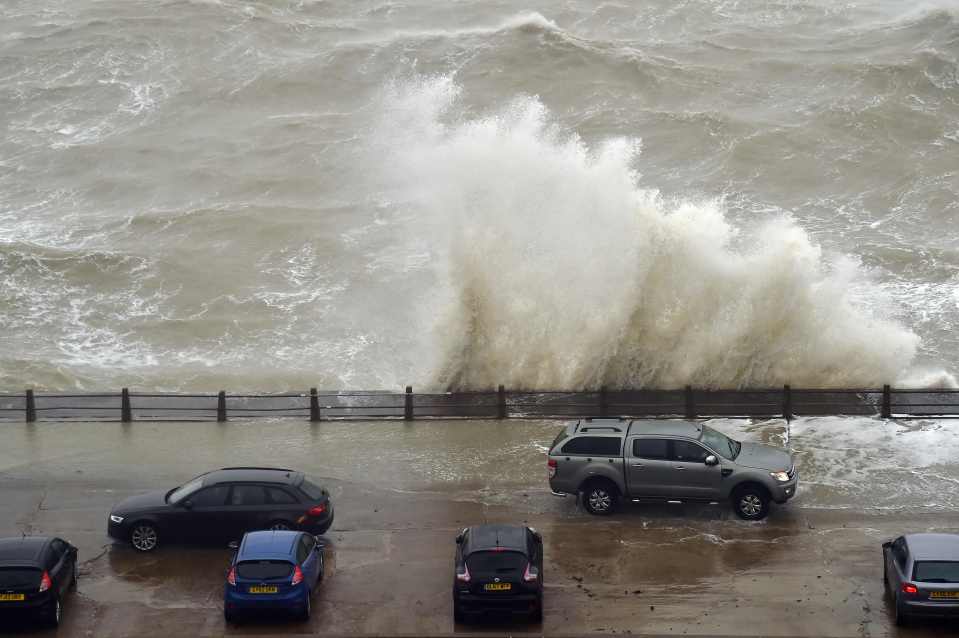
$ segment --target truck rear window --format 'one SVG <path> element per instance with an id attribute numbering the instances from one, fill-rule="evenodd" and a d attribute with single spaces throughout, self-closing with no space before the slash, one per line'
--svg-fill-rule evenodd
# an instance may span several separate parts
<path id="1" fill-rule="evenodd" d="M 574 438 L 565 444 L 562 449 L 562 454 L 605 456 L 619 456 L 621 453 L 621 446 L 622 440 L 618 437 L 597 437 L 585 436 Z"/>

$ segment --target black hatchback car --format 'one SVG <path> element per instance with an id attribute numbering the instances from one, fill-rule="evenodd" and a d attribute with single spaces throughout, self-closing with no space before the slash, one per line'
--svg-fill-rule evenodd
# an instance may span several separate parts
<path id="1" fill-rule="evenodd" d="M 59 625 L 61 617 L 61 600 L 70 587 L 75 587 L 77 580 L 77 549 L 69 543 L 59 538 L 51 537 L 21 537 L 0 539 L 0 614 L 11 614 L 29 615 L 46 624 L 55 626 Z"/>
<path id="2" fill-rule="evenodd" d="M 324 534 L 332 524 L 334 512 L 328 491 L 294 470 L 274 468 L 232 467 L 213 471 L 199 476 L 177 488 L 130 497 L 115 506 L 109 515 L 108 534 L 115 539 L 130 542 L 135 549 L 146 552 L 154 550 L 162 542 L 212 543 L 239 539 L 248 531 L 271 529 L 276 530 L 300 530 L 315 534 Z"/>
<path id="3" fill-rule="evenodd" d="M 456 538 L 455 570 L 453 584 L 454 618 L 456 622 L 465 622 L 483 614 L 513 614 L 525 616 L 538 623 L 542 618 L 543 580 L 543 547 L 541 535 L 530 527 L 505 525 L 483 525 L 465 528 Z"/>

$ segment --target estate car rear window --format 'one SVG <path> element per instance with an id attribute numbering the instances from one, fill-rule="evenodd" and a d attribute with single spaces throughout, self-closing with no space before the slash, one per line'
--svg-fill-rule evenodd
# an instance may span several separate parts
<path id="1" fill-rule="evenodd" d="M 237 564 L 236 570 L 239 577 L 244 579 L 257 580 L 264 580 L 284 578 L 291 576 L 293 568 L 292 564 L 286 561 L 244 561 Z"/>
<path id="2" fill-rule="evenodd" d="M 309 479 L 304 479 L 299 487 L 311 500 L 321 500 L 323 496 L 323 492 L 322 489 Z"/>
<path id="3" fill-rule="evenodd" d="M 562 454 L 573 454 L 603 456 L 616 456 L 620 455 L 621 445 L 621 439 L 617 437 L 592 437 L 586 436 L 572 439 L 562 447 Z"/>
<path id="4" fill-rule="evenodd" d="M 526 568 L 528 561 L 526 556 L 519 552 L 513 551 L 478 551 L 469 555 L 466 562 L 471 574 L 511 574 L 517 572 L 521 573 Z"/>
<path id="5" fill-rule="evenodd" d="M 914 567 L 914 580 L 922 582 L 926 582 L 959 583 L 959 562 L 943 561 L 918 561 Z"/>

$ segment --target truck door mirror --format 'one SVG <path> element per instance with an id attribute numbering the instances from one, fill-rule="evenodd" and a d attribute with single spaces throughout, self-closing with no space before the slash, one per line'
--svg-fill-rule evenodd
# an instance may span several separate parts
<path id="1" fill-rule="evenodd" d="M 710 466 L 714 466 L 719 464 L 718 458 L 714 455 L 708 455 L 705 459 L 705 465 Z"/>

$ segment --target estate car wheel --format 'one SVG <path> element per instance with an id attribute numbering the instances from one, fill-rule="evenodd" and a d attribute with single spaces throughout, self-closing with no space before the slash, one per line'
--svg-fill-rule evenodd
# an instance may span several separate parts
<path id="1" fill-rule="evenodd" d="M 740 518 L 747 520 L 761 520 L 767 516 L 769 509 L 769 497 L 765 490 L 759 487 L 753 486 L 746 486 L 736 490 L 733 496 L 733 506 L 736 513 Z"/>
<path id="2" fill-rule="evenodd" d="M 596 481 L 587 485 L 583 492 L 583 505 L 587 512 L 594 515 L 611 515 L 617 508 L 619 495 L 615 487 L 609 481 Z"/>
<path id="3" fill-rule="evenodd" d="M 286 521 L 279 520 L 271 523 L 268 528 L 269 530 L 280 531 L 292 530 L 293 528 L 292 524 Z"/>
<path id="4" fill-rule="evenodd" d="M 157 529 L 153 524 L 142 522 L 134 525 L 130 535 L 131 545 L 137 550 L 143 552 L 149 552 L 154 550 L 158 545 L 159 538 Z"/>

